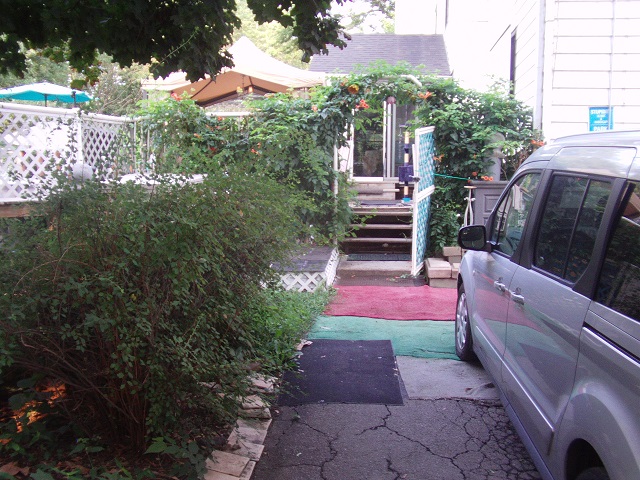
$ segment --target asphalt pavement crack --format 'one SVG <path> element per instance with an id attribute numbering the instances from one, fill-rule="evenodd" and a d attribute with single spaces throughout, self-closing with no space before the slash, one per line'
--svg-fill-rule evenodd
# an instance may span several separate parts
<path id="1" fill-rule="evenodd" d="M 254 471 L 253 480 L 355 480 L 363 478 L 375 478 L 379 480 L 524 480 L 536 480 L 540 478 L 502 407 L 495 404 L 486 404 L 464 399 L 415 400 L 407 399 L 404 405 L 342 404 L 306 405 L 280 408 L 270 429 L 263 456 Z"/>

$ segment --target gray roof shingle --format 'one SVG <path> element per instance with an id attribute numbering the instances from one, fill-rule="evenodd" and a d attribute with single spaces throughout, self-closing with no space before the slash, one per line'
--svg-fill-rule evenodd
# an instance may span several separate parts
<path id="1" fill-rule="evenodd" d="M 366 67 L 373 62 L 383 60 L 392 65 L 402 61 L 407 62 L 413 66 L 424 65 L 424 73 L 429 73 L 445 76 L 451 75 L 444 39 L 442 35 L 407 35 L 385 34 L 352 34 L 352 39 L 347 42 L 347 47 L 342 50 L 336 47 L 329 47 L 329 55 L 316 55 L 312 57 L 309 70 L 318 72 L 335 73 L 350 73 L 357 64 Z"/>

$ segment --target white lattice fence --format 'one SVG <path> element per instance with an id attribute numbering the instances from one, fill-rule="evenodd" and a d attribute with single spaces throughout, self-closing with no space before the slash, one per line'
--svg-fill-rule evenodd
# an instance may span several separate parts
<path id="1" fill-rule="evenodd" d="M 24 194 L 31 190 L 38 184 L 50 178 L 52 168 L 66 161 L 82 162 L 81 144 L 76 110 L 34 107 L 22 105 L 0 104 L 0 201 L 9 201 L 16 202 L 24 200 Z"/>
<path id="2" fill-rule="evenodd" d="M 127 173 L 138 171 L 136 157 L 139 150 L 135 133 L 136 122 L 130 118 L 83 113 L 78 109 L 36 107 L 22 104 L 0 103 L 0 203 L 24 202 L 26 193 L 37 190 L 38 185 L 51 180 L 53 169 L 68 169 L 72 175 L 97 175 L 100 180 L 113 179 Z"/>
<path id="3" fill-rule="evenodd" d="M 120 176 L 138 171 L 136 135 L 135 137 L 136 122 L 132 119 L 125 117 L 116 117 L 92 114 L 85 114 L 81 116 L 83 157 L 86 164 L 92 167 L 94 171 L 98 172 L 102 180 L 119 178 Z"/>

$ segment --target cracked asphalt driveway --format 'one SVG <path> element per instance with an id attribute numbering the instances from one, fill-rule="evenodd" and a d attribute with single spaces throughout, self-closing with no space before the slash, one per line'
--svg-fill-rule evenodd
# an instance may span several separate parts
<path id="1" fill-rule="evenodd" d="M 447 399 L 410 399 L 404 391 L 404 406 L 337 404 L 314 404 L 274 409 L 274 419 L 265 442 L 265 450 L 253 473 L 252 480 L 499 480 L 504 479 L 531 480 L 540 478 L 499 401 L 495 400 Z"/>

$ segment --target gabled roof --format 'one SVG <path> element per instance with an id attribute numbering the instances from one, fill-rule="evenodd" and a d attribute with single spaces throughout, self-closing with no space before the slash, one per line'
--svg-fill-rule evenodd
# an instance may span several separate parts
<path id="1" fill-rule="evenodd" d="M 385 34 L 351 34 L 352 38 L 343 50 L 336 47 L 329 47 L 329 55 L 313 55 L 310 65 L 309 71 L 332 73 L 351 73 L 356 65 L 367 67 L 373 62 L 382 60 L 391 65 L 395 65 L 399 62 L 407 62 L 415 67 L 424 65 L 424 73 L 436 74 L 442 76 L 450 76 L 451 72 L 446 51 L 443 35 L 407 35 Z"/>

